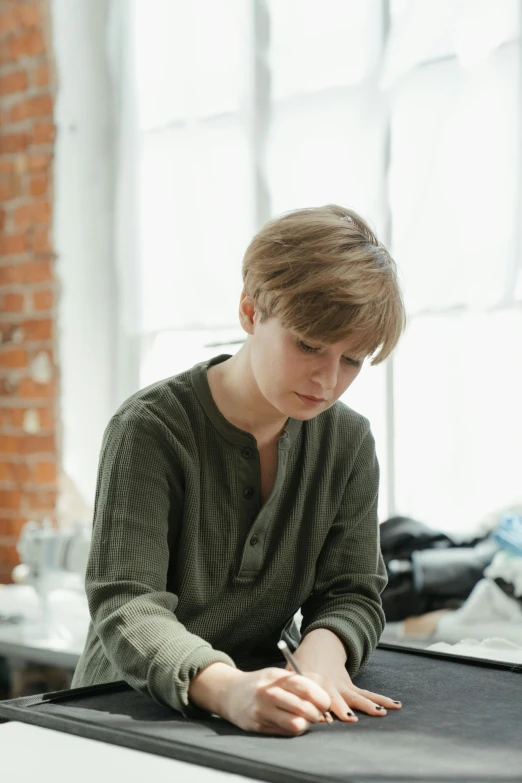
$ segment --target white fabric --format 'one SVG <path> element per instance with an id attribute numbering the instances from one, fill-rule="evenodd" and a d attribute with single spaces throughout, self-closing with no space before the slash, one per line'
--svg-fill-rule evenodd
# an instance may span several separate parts
<path id="1" fill-rule="evenodd" d="M 504 550 L 500 550 L 494 557 L 491 563 L 484 571 L 484 576 L 494 580 L 495 578 L 500 577 L 507 582 L 512 584 L 514 588 L 514 593 L 516 597 L 522 597 L 522 557 L 518 557 Z"/>
<path id="2" fill-rule="evenodd" d="M 444 642 L 439 642 L 431 645 L 426 649 L 451 654 L 483 658 L 511 663 L 522 663 L 522 647 L 502 638 L 488 638 L 481 641 L 474 639 L 463 639 L 462 641 L 452 645 Z"/>
<path id="3" fill-rule="evenodd" d="M 466 601 L 460 609 L 446 613 L 441 616 L 433 633 L 423 634 L 405 635 L 404 622 L 387 623 L 381 641 L 386 642 L 403 641 L 406 645 L 410 642 L 423 642 L 434 641 L 455 644 L 473 639 L 478 643 L 492 638 L 501 639 L 510 649 L 513 644 L 522 647 L 522 604 L 504 593 L 493 580 L 484 578 L 477 583 Z"/>
<path id="4" fill-rule="evenodd" d="M 456 611 L 447 613 L 440 618 L 433 636 L 434 640 L 455 643 L 469 637 L 482 640 L 492 637 L 497 637 L 522 646 L 522 605 L 507 595 L 491 579 L 483 579 L 478 582 L 462 607 Z"/>

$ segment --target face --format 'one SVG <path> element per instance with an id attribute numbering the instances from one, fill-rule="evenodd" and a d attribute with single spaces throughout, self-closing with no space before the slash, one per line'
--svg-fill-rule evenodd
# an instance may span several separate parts
<path id="1" fill-rule="evenodd" d="M 259 321 L 259 314 L 254 312 L 250 344 L 250 355 L 252 371 L 260 391 L 269 404 L 286 416 L 303 420 L 310 419 L 327 409 L 345 392 L 360 372 L 364 358 L 353 354 L 350 343 L 354 341 L 349 338 L 332 345 L 321 345 L 317 342 L 305 341 L 297 333 L 283 328 L 278 318 L 274 316 L 262 325 Z M 306 397 L 320 398 L 317 403 Z"/>

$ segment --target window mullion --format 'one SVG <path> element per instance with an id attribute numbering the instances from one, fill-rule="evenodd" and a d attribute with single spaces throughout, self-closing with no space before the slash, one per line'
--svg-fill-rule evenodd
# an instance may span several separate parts
<path id="1" fill-rule="evenodd" d="M 386 361 L 385 390 L 386 453 L 386 490 L 387 516 L 391 518 L 396 512 L 396 477 L 395 428 L 394 373 L 394 359 L 392 354 Z M 383 222 L 381 233 L 383 243 L 386 247 L 391 247 L 392 231 L 392 216 L 389 195 L 388 179 L 390 174 L 391 152 L 391 125 L 390 110 L 388 104 L 386 127 L 382 198 L 382 218 Z M 381 61 L 383 60 L 391 25 L 391 15 L 390 0 L 382 0 L 382 38 Z"/>
<path id="2" fill-rule="evenodd" d="M 270 20 L 267 0 L 251 0 L 250 30 L 252 45 L 249 49 L 251 53 L 250 66 L 250 80 L 248 122 L 248 130 L 252 153 L 254 197 L 254 221 L 255 231 L 259 230 L 271 217 L 271 202 L 267 171 L 266 156 L 267 140 L 271 122 L 271 74 L 269 53 L 270 49 Z"/>

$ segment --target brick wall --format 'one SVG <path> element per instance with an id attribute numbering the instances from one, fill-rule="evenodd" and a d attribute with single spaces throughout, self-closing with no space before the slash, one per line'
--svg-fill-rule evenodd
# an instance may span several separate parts
<path id="1" fill-rule="evenodd" d="M 21 527 L 26 520 L 54 516 L 57 494 L 58 439 L 56 429 L 58 406 L 58 378 L 56 344 L 56 313 L 57 285 L 51 235 L 53 152 L 55 132 L 53 120 L 54 75 L 50 44 L 49 0 L 0 0 L 0 583 L 9 583 L 12 568 L 18 561 L 15 545 Z"/>

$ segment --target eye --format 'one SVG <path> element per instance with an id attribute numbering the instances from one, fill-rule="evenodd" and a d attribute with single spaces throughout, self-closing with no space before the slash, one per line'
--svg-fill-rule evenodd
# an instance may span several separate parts
<path id="1" fill-rule="evenodd" d="M 360 368 L 361 366 L 361 361 L 352 359 L 348 357 L 343 357 L 348 365 L 353 367 Z"/>
<path id="2" fill-rule="evenodd" d="M 321 349 L 313 347 L 307 344 L 302 341 L 297 341 L 297 347 L 305 353 L 311 354 L 315 354 Z M 349 366 L 359 368 L 361 367 L 361 361 L 353 359 L 352 358 L 343 356 L 344 362 Z"/>
<path id="3" fill-rule="evenodd" d="M 297 341 L 297 345 L 303 352 L 308 353 L 316 353 L 319 349 L 313 347 L 307 344 L 302 341 Z"/>

